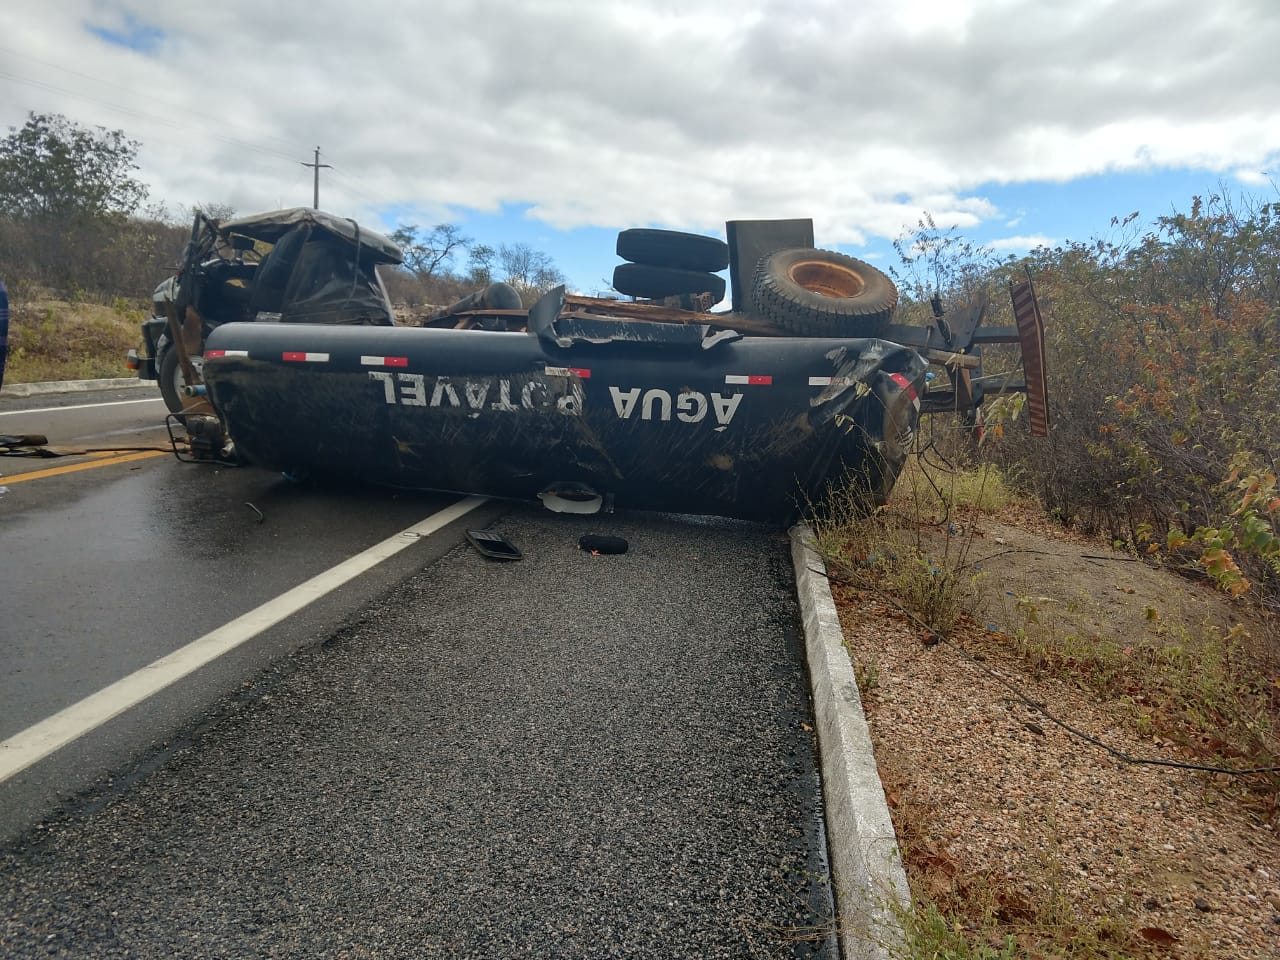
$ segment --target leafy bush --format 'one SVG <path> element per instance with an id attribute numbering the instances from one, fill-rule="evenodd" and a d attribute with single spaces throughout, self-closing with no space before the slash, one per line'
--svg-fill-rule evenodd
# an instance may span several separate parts
<path id="1" fill-rule="evenodd" d="M 934 281 L 945 299 L 957 302 L 995 290 L 1016 269 L 1031 268 L 1045 315 L 1052 434 L 1039 440 L 1012 429 L 990 439 L 984 451 L 1061 520 L 1146 550 L 1151 545 L 1203 570 L 1237 593 L 1254 581 L 1269 604 L 1280 600 L 1280 576 L 1275 557 L 1280 548 L 1280 502 L 1259 494 L 1276 476 L 1280 421 L 1280 203 L 1246 203 L 1223 194 L 1193 199 L 1190 211 L 1160 218 L 1144 233 L 1133 216 L 1112 222 L 1112 237 L 1037 251 L 1023 261 L 1000 261 L 923 221 L 914 237 L 898 243 L 907 267 L 919 281 L 906 289 L 918 301 Z"/>

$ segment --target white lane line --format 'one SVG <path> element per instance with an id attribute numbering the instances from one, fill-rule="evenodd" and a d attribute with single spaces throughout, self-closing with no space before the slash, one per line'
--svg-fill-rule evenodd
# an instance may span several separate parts
<path id="1" fill-rule="evenodd" d="M 461 500 L 310 579 L 275 598 L 0 743 L 0 783 L 89 732 L 250 639 L 380 563 L 487 502 L 487 498 L 472 496 Z"/>
<path id="2" fill-rule="evenodd" d="M 0 416 L 7 416 L 56 412 L 136 404 L 163 402 L 163 397 L 156 397 L 139 400 L 116 401 L 40 408 L 0 411 Z"/>

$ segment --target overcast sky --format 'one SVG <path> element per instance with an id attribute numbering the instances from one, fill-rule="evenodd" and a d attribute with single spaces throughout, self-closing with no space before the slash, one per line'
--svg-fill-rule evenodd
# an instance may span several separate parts
<path id="1" fill-rule="evenodd" d="M 819 244 L 877 258 L 924 211 L 1004 250 L 1086 237 L 1134 209 L 1151 219 L 1220 184 L 1272 198 L 1280 150 L 1279 0 L 843 0 L 644 0 L 432 0 L 425 2 L 302 0 L 124 2 L 84 0 L 8 0 L 0 5 L 0 128 L 21 125 L 29 111 L 62 113 L 78 122 L 122 129 L 140 142 L 140 176 L 173 210 L 208 201 L 231 204 L 240 213 L 311 203 L 311 150 L 322 148 L 321 207 L 391 229 L 395 222 L 454 222 L 485 242 L 524 241 L 551 252 L 579 288 L 599 287 L 612 272 L 615 231 L 645 225 L 722 234 L 725 219 L 813 216 Z"/>

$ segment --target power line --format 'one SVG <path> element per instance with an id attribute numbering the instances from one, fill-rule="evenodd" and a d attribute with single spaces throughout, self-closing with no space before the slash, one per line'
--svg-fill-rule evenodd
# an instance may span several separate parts
<path id="1" fill-rule="evenodd" d="M 344 168 L 334 165 L 331 168 L 332 174 L 338 181 L 340 185 L 373 208 L 388 205 L 390 201 L 375 199 L 362 191 L 349 178 Z"/>
<path id="2" fill-rule="evenodd" d="M 1235 776 L 1247 776 L 1280 773 L 1280 766 L 1275 765 L 1235 768 L 1150 757 L 1137 757 L 1117 748 L 1061 719 L 1049 711 L 1046 704 L 1032 698 L 1016 685 L 988 666 L 958 643 L 933 628 L 900 601 L 874 583 L 851 570 L 846 571 L 848 576 L 832 575 L 829 570 L 809 567 L 810 572 L 825 576 L 836 582 L 848 583 L 874 592 L 911 620 L 927 634 L 926 647 L 944 643 L 975 667 L 993 678 L 1027 706 L 1035 710 L 1047 720 L 1079 739 L 1100 748 L 1122 762 L 1132 765 L 1147 765 Z M 808 550 L 822 557 L 812 545 L 806 545 Z"/>

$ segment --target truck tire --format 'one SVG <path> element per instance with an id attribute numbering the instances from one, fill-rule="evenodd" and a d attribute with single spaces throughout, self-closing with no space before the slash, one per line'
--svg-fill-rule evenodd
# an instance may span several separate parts
<path id="1" fill-rule="evenodd" d="M 184 383 L 176 349 L 166 343 L 159 346 L 160 355 L 157 365 L 157 381 L 166 406 L 171 413 L 180 414 L 183 409 L 181 389 Z"/>
<path id="2" fill-rule="evenodd" d="M 613 288 L 622 294 L 642 298 L 653 299 L 690 294 L 710 293 L 717 302 L 724 297 L 726 283 L 724 278 L 711 273 L 645 264 L 627 263 L 616 266 L 613 276 Z"/>
<path id="3" fill-rule="evenodd" d="M 729 262 L 729 249 L 727 244 L 717 238 L 674 231 L 638 228 L 621 231 L 618 236 L 616 250 L 620 258 L 635 263 L 714 273 L 725 269 Z"/>
<path id="4" fill-rule="evenodd" d="M 157 362 L 157 381 L 166 406 L 171 413 L 178 415 L 178 422 L 186 423 L 181 415 L 184 408 L 183 389 L 186 384 L 181 369 L 177 352 L 166 338 L 162 338 L 157 347 L 159 355 Z M 201 367 L 202 357 L 194 354 L 192 359 L 198 373 Z"/>
<path id="5" fill-rule="evenodd" d="M 756 311 L 766 320 L 802 336 L 864 337 L 876 335 L 891 321 L 898 299 L 896 287 L 887 275 L 869 264 L 833 251 L 805 248 L 793 248 L 775 252 L 759 261 L 753 285 L 753 300 Z"/>

